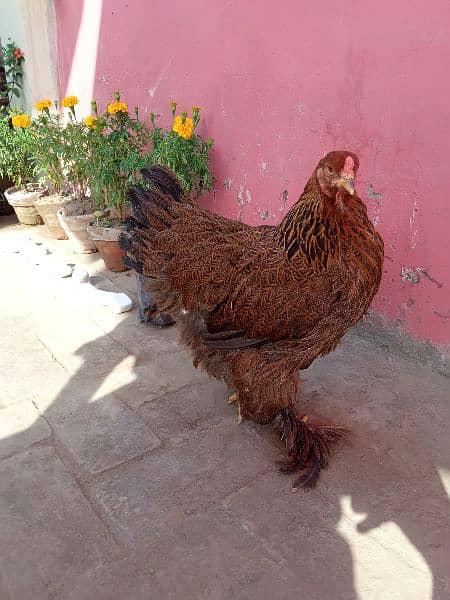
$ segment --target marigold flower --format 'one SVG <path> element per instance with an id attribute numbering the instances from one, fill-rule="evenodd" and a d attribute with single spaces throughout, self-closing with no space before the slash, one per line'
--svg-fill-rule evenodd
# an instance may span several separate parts
<path id="1" fill-rule="evenodd" d="M 45 109 L 49 109 L 51 107 L 52 103 L 50 99 L 43 99 L 35 104 L 36 111 L 37 110 L 41 112 Z"/>
<path id="2" fill-rule="evenodd" d="M 66 96 L 62 101 L 62 106 L 66 108 L 72 108 L 76 105 L 77 105 L 79 101 L 77 97 L 75 96 Z"/>
<path id="3" fill-rule="evenodd" d="M 22 50 L 18 47 L 16 47 L 13 52 L 13 55 L 14 59 L 19 60 L 23 58 L 24 58 L 24 54 Z"/>
<path id="4" fill-rule="evenodd" d="M 96 126 L 98 119 L 98 117 L 94 115 L 89 115 L 83 119 L 86 126 L 90 128 L 94 128 Z"/>
<path id="5" fill-rule="evenodd" d="M 28 128 L 31 124 L 31 119 L 29 115 L 25 114 L 19 114 L 12 116 L 12 123 L 13 127 L 18 128 Z"/>
<path id="6" fill-rule="evenodd" d="M 173 124 L 173 131 L 177 133 L 181 137 L 189 140 L 192 136 L 194 131 L 194 123 L 192 119 L 184 116 L 179 116 L 175 117 Z"/>
<path id="7" fill-rule="evenodd" d="M 128 111 L 128 107 L 127 103 L 123 102 L 116 101 L 111 103 L 110 103 L 107 108 L 108 114 L 113 115 L 119 112 L 122 112 L 127 113 Z"/>

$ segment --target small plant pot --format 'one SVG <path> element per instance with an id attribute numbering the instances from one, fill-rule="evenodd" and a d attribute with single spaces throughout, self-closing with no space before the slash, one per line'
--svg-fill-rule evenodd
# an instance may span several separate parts
<path id="1" fill-rule="evenodd" d="M 88 224 L 94 220 L 93 207 L 88 199 L 83 200 L 78 200 L 69 203 L 58 210 L 57 214 L 60 225 L 65 232 L 72 245 L 74 253 L 85 254 L 97 252 L 97 248 L 95 243 L 88 233 L 87 228 Z"/>
<path id="2" fill-rule="evenodd" d="M 68 238 L 58 219 L 58 211 L 68 203 L 74 200 L 72 196 L 61 196 L 59 193 L 47 196 L 42 196 L 35 201 L 36 210 L 37 210 L 47 228 L 51 236 L 62 241 Z"/>
<path id="3" fill-rule="evenodd" d="M 42 194 L 46 192 L 45 188 L 39 187 L 29 183 L 27 186 L 17 187 L 11 187 L 6 190 L 4 194 L 8 202 L 13 208 L 20 223 L 27 225 L 41 225 L 43 222 L 41 217 L 35 207 L 35 202 Z"/>
<path id="4" fill-rule="evenodd" d="M 108 269 L 115 272 L 122 272 L 129 269 L 123 263 L 123 259 L 126 255 L 125 251 L 121 249 L 118 243 L 118 239 L 123 230 L 118 227 L 105 227 L 91 223 L 87 226 L 88 234 L 94 242 Z"/>

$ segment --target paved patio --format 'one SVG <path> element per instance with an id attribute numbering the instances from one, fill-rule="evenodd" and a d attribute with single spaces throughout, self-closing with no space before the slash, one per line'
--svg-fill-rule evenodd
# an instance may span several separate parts
<path id="1" fill-rule="evenodd" d="M 138 323 L 136 310 L 117 316 L 102 308 L 90 308 L 77 302 L 76 285 L 70 279 L 49 279 L 20 255 L 0 254 L 0 336 L 0 600 L 151 600 L 155 599 L 254 600 L 425 600 L 450 599 L 450 532 L 449 509 L 450 477 L 450 380 L 351 333 L 334 354 L 316 363 L 303 374 L 303 401 L 310 415 L 327 416 L 352 428 L 353 445 L 340 448 L 314 491 L 291 493 L 290 480 L 277 472 L 274 462 L 280 458 L 280 447 L 271 429 L 236 423 L 235 410 L 226 404 L 227 389 L 193 368 L 189 358 L 176 342 L 176 329 L 158 330 Z M 3 217 L 0 221 L 0 242 L 3 246 L 10 235 L 34 236 L 69 260 L 87 266 L 100 288 L 134 293 L 133 274 L 115 274 L 105 271 L 97 256 L 73 257 L 66 242 L 45 241 L 44 228 L 22 229 Z"/>

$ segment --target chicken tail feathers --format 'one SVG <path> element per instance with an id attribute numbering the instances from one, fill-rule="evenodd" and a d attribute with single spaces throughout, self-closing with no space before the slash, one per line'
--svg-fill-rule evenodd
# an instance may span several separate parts
<path id="1" fill-rule="evenodd" d="M 161 165 L 154 165 L 141 171 L 142 176 L 154 187 L 165 195 L 170 195 L 176 202 L 182 202 L 184 197 L 183 189 L 176 175 L 169 169 Z"/>
<path id="2" fill-rule="evenodd" d="M 308 425 L 306 417 L 299 417 L 293 407 L 286 407 L 280 411 L 275 419 L 274 424 L 286 445 L 290 459 L 280 466 L 280 471 L 286 474 L 302 471 L 300 475 L 293 484 L 294 488 L 303 487 L 311 490 L 316 485 L 321 469 L 326 467 L 333 449 L 340 441 L 348 436 L 348 430 L 335 426 Z"/>
<path id="3" fill-rule="evenodd" d="M 183 202 L 183 190 L 176 176 L 168 168 L 158 165 L 154 165 L 141 171 L 142 176 L 149 185 L 145 187 L 138 185 L 130 187 L 127 193 L 127 200 L 131 204 L 133 216 L 126 219 L 123 224 L 125 229 L 119 239 L 119 246 L 128 253 L 128 257 L 124 259 L 124 264 L 143 274 L 142 253 L 151 240 L 153 235 L 170 227 L 174 219 L 174 211 L 171 205 Z"/>

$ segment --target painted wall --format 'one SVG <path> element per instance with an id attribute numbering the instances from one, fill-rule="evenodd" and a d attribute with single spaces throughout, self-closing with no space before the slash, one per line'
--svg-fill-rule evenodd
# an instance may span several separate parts
<path id="1" fill-rule="evenodd" d="M 319 158 L 330 149 L 345 148 L 355 151 L 362 160 L 357 187 L 386 242 L 386 266 L 383 284 L 373 307 L 416 336 L 442 346 L 450 346 L 450 180 L 448 163 L 450 132 L 450 78 L 448 74 L 450 39 L 447 31 L 450 20 L 449 0 L 434 0 L 432 8 L 420 0 L 371 2 L 367 0 L 316 3 L 304 0 L 251 2 L 227 0 L 154 0 L 148 3 L 137 0 L 55 0 L 57 21 L 61 91 L 83 95 L 86 106 L 91 94 L 104 103 L 117 88 L 130 105 L 138 104 L 144 112 L 155 111 L 168 121 L 168 100 L 175 99 L 186 109 L 197 103 L 202 107 L 201 133 L 216 140 L 212 163 L 218 178 L 216 191 L 203 200 L 211 209 L 252 224 L 276 223 L 298 196 Z M 86 73 L 90 83 L 71 76 L 71 72 Z"/>

